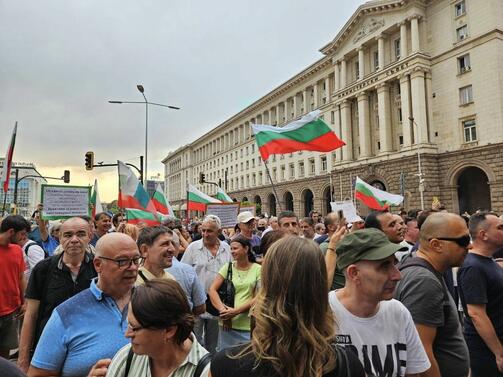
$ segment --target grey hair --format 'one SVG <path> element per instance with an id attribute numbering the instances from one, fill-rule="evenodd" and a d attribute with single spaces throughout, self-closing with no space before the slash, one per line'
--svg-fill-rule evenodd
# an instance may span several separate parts
<path id="1" fill-rule="evenodd" d="M 204 219 L 203 218 L 203 223 L 208 222 L 212 222 L 217 225 L 217 228 L 220 229 L 221 229 L 221 221 L 219 217 L 215 215 L 206 215 Z"/>

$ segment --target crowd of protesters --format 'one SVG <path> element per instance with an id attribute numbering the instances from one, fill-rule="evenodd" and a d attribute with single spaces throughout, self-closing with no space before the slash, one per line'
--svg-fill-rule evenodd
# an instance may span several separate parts
<path id="1" fill-rule="evenodd" d="M 463 217 L 443 210 L 373 211 L 348 223 L 341 212 L 330 212 L 323 218 L 314 210 L 305 219 L 290 211 L 281 212 L 277 217 L 255 216 L 250 212 L 240 212 L 234 229 L 223 229 L 219 217 L 210 215 L 187 222 L 167 216 L 158 227 L 128 223 L 122 214 L 99 213 L 92 219 L 84 215 L 49 224 L 40 218 L 41 206 L 29 220 L 15 214 L 2 219 L 0 226 L 0 376 L 155 376 L 387 376 L 482 377 L 503 376 L 503 219 L 493 212 L 481 211 Z"/>

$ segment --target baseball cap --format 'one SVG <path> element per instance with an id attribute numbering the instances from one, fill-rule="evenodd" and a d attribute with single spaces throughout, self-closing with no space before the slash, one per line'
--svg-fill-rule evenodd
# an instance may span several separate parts
<path id="1" fill-rule="evenodd" d="M 390 242 L 386 235 L 380 230 L 373 228 L 369 228 L 356 231 L 348 234 L 336 245 L 337 261 L 337 266 L 341 271 L 352 264 L 362 260 L 382 260 L 392 255 L 398 251 L 404 251 L 409 248 Z"/>
<path id="2" fill-rule="evenodd" d="M 244 211 L 240 213 L 239 213 L 237 217 L 237 222 L 240 223 L 246 223 L 253 219 L 255 219 L 254 218 L 253 214 L 249 211 Z"/>

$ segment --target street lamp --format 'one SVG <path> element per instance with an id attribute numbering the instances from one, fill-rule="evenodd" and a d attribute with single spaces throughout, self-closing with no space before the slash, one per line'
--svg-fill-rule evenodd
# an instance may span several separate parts
<path id="1" fill-rule="evenodd" d="M 145 104 L 145 152 L 144 169 L 145 185 L 148 178 L 147 172 L 148 158 L 148 105 L 153 105 L 157 106 L 164 107 L 175 110 L 179 110 L 181 108 L 175 106 L 149 102 L 146 97 L 144 91 L 144 87 L 141 85 L 137 85 L 138 90 L 142 95 L 145 101 L 127 101 L 109 100 L 108 102 L 112 104 Z"/>
<path id="2" fill-rule="evenodd" d="M 420 195 L 421 206 L 421 210 L 424 210 L 424 191 L 425 189 L 424 184 L 424 180 L 422 170 L 421 162 L 420 147 L 418 143 L 417 147 L 418 169 L 418 174 L 415 175 L 418 176 L 419 180 L 419 185 L 418 187 Z M 410 122 L 414 125 L 415 125 L 417 130 L 416 137 L 418 137 L 419 133 L 419 126 L 416 121 L 415 123 L 414 117 L 409 117 Z"/>

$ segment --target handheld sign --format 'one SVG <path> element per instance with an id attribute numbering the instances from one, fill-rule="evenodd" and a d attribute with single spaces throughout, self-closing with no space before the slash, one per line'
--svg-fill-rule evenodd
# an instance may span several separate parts
<path id="1" fill-rule="evenodd" d="M 65 219 L 76 216 L 90 215 L 90 206 L 91 186 L 71 186 L 49 185 L 43 184 L 42 187 L 41 200 L 43 205 L 43 209 L 41 215 L 42 219 L 47 220 Z"/>
<path id="2" fill-rule="evenodd" d="M 352 201 L 340 201 L 338 202 L 331 202 L 331 208 L 333 212 L 342 211 L 343 213 L 343 217 L 348 221 L 346 222 L 351 223 L 358 220 L 359 218 L 357 214 L 356 209 Z"/>
<path id="3" fill-rule="evenodd" d="M 237 217 L 239 210 L 239 203 L 221 203 L 217 204 L 207 204 L 206 209 L 206 215 L 213 215 L 218 216 L 221 221 L 222 228 L 231 228 L 235 226 L 237 222 Z"/>

